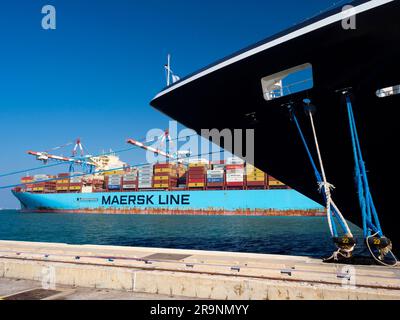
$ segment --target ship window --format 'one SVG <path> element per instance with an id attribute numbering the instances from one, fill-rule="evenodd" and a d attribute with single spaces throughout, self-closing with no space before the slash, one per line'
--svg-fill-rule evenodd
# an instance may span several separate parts
<path id="1" fill-rule="evenodd" d="M 307 90 L 313 88 L 313 72 L 311 63 L 305 63 L 307 64 L 300 65 L 262 78 L 261 81 L 264 99 L 268 101 L 272 100 Z"/>
<path id="2" fill-rule="evenodd" d="M 377 97 L 382 98 L 386 97 L 400 94 L 400 85 L 394 85 L 396 86 L 392 86 L 377 90 L 376 93 Z"/>

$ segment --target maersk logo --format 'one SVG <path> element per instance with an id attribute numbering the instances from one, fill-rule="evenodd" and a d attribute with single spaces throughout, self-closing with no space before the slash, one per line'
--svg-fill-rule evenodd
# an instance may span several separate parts
<path id="1" fill-rule="evenodd" d="M 190 205 L 190 195 L 159 195 L 157 196 L 149 194 L 150 195 L 124 195 L 106 196 L 102 196 L 102 205 Z"/>
<path id="2" fill-rule="evenodd" d="M 98 202 L 98 199 L 96 198 L 77 198 L 77 201 L 80 202 Z"/>

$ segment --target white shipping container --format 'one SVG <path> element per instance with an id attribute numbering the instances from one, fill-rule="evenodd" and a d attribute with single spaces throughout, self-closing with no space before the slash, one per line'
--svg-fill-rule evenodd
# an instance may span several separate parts
<path id="1" fill-rule="evenodd" d="M 227 177 L 226 182 L 242 182 L 245 180 L 238 178 L 228 178 Z"/>
<path id="2" fill-rule="evenodd" d="M 152 184 L 146 184 L 144 185 L 139 185 L 138 188 L 143 189 L 151 189 L 152 188 Z"/>
<path id="3" fill-rule="evenodd" d="M 109 175 L 108 178 L 111 179 L 119 179 L 123 176 L 121 175 Z"/>
<path id="4" fill-rule="evenodd" d="M 136 189 L 136 185 L 134 184 L 125 184 L 127 185 L 123 185 L 123 189 Z"/>
<path id="5" fill-rule="evenodd" d="M 126 174 L 123 176 L 124 180 L 132 180 L 136 179 L 137 175 L 138 174 Z"/>
<path id="6" fill-rule="evenodd" d="M 139 172 L 138 177 L 152 177 L 153 175 L 153 173 L 140 173 Z"/>
<path id="7" fill-rule="evenodd" d="M 244 180 L 244 176 L 242 175 L 227 175 L 226 178 L 227 181 L 231 181 L 235 179 L 238 180 L 242 181 Z"/>
<path id="8" fill-rule="evenodd" d="M 85 193 L 92 193 L 93 191 L 93 187 L 91 186 L 83 186 L 82 189 L 82 191 L 80 192 Z"/>
<path id="9" fill-rule="evenodd" d="M 207 175 L 214 175 L 212 174 L 218 175 L 222 175 L 224 174 L 224 170 L 219 170 L 216 169 L 212 170 L 207 170 Z"/>
<path id="10" fill-rule="evenodd" d="M 226 174 L 229 175 L 245 175 L 245 172 L 243 171 L 227 171 Z"/>
<path id="11" fill-rule="evenodd" d="M 242 159 L 238 157 L 231 157 L 226 160 L 228 161 L 226 161 L 228 165 L 243 164 L 246 162 Z"/>
<path id="12" fill-rule="evenodd" d="M 39 175 L 34 175 L 33 178 L 34 181 L 42 181 L 47 180 L 50 178 L 46 175 L 41 174 Z"/>

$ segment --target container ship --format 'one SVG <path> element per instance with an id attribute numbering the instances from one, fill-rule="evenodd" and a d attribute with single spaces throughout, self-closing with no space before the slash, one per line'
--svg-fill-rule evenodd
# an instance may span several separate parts
<path id="1" fill-rule="evenodd" d="M 95 166 L 96 170 L 94 174 L 79 172 L 71 172 L 54 175 L 42 174 L 22 177 L 20 185 L 11 191 L 21 203 L 21 211 L 26 212 L 91 213 L 133 214 L 208 215 L 244 215 L 267 216 L 281 215 L 290 216 L 314 216 L 323 215 L 323 207 L 294 190 L 291 189 L 275 178 L 236 157 L 229 158 L 225 161 L 210 162 L 204 159 L 191 159 L 188 163 L 176 162 L 163 162 L 132 167 L 123 162 L 115 155 L 104 155 L 100 157 L 89 157 L 87 164 Z M 40 160 L 48 161 L 50 159 L 81 164 L 83 158 L 66 158 L 29 151 Z"/>

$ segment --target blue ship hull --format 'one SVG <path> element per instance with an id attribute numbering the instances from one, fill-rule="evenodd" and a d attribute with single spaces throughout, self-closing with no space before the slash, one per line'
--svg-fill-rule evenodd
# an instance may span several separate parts
<path id="1" fill-rule="evenodd" d="M 226 190 L 204 191 L 192 191 L 156 191 L 132 192 L 75 193 L 39 194 L 25 192 L 13 192 L 21 204 L 21 211 L 38 212 L 60 212 L 83 213 L 111 213 L 144 214 L 188 214 L 211 215 L 305 215 L 313 216 L 324 214 L 324 209 L 317 203 L 294 190 Z"/>

